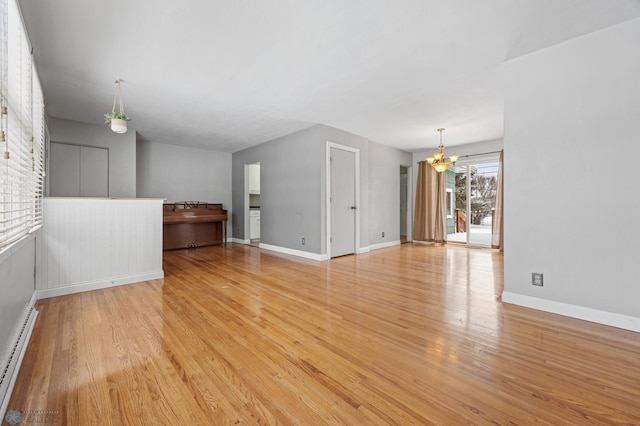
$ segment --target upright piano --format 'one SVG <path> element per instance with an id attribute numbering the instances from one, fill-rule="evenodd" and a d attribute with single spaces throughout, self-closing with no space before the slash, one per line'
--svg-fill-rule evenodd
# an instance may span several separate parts
<path id="1" fill-rule="evenodd" d="M 197 201 L 183 201 L 174 203 L 163 204 L 163 250 L 183 248 L 192 248 L 211 245 L 226 244 L 226 233 L 228 214 L 222 204 Z"/>

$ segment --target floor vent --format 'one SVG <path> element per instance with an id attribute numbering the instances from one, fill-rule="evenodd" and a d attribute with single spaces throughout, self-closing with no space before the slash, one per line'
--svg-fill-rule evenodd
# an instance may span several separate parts
<path id="1" fill-rule="evenodd" d="M 15 342 L 9 354 L 5 364 L 0 372 L 0 395 L 1 399 L 0 412 L 0 419 L 4 419 L 5 414 L 23 357 L 35 323 L 35 319 L 38 313 L 33 306 L 28 311 L 22 326 L 18 334 Z"/>

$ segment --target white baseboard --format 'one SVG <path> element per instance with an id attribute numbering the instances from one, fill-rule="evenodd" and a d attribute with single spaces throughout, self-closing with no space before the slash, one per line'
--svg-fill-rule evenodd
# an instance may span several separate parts
<path id="1" fill-rule="evenodd" d="M 575 305 L 513 293 L 504 291 L 502 295 L 503 302 L 535 309 L 579 319 L 624 329 L 636 332 L 640 332 L 640 318 Z"/>
<path id="2" fill-rule="evenodd" d="M 243 244 L 247 245 L 250 244 L 250 240 L 246 240 L 237 238 L 232 238 L 229 240 L 228 238 L 228 241 L 230 241 L 234 243 Z"/>
<path id="3" fill-rule="evenodd" d="M 261 243 L 259 243 L 259 248 L 305 258 L 318 261 L 322 261 L 329 260 L 329 256 L 326 254 L 318 254 L 282 247 Z M 400 245 L 400 241 L 393 241 L 393 242 L 378 244 L 359 248 L 356 250 L 356 254 L 367 253 L 373 250 Z"/>
<path id="4" fill-rule="evenodd" d="M 296 256 L 318 261 L 328 260 L 328 256 L 325 254 L 319 254 L 302 251 L 288 248 L 270 245 L 268 244 L 260 243 L 258 248 L 277 252 Z"/>
<path id="5" fill-rule="evenodd" d="M 401 245 L 400 239 L 396 241 L 392 241 L 384 243 L 374 244 L 369 246 L 369 250 L 374 250 L 391 247 Z"/>
<path id="6" fill-rule="evenodd" d="M 144 281 L 164 278 L 164 273 L 162 269 L 160 271 L 122 277 L 101 280 L 74 284 L 70 285 L 47 289 L 36 290 L 38 300 L 41 299 L 77 293 L 112 287 Z"/>

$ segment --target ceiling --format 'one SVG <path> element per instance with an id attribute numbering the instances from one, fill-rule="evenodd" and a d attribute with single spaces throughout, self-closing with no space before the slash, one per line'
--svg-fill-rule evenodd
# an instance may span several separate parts
<path id="1" fill-rule="evenodd" d="M 376 142 L 413 152 L 438 145 L 438 127 L 445 127 L 444 139 L 447 146 L 501 138 L 503 134 L 503 99 L 502 66 L 504 61 L 640 16 L 640 0 L 225 0 L 192 0 L 188 2 L 149 0 L 113 0 L 106 2 L 79 0 L 19 0 L 43 87 L 48 116 L 98 124 L 112 107 L 116 79 L 121 79 L 125 110 L 142 140 L 234 152 L 319 123 L 364 136 Z"/>

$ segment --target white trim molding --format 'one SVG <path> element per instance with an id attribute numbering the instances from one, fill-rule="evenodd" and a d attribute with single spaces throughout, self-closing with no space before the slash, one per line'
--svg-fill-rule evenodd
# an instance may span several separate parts
<path id="1" fill-rule="evenodd" d="M 250 244 L 250 240 L 248 239 L 244 240 L 246 239 L 237 238 L 233 237 L 233 238 L 227 240 L 233 243 L 236 243 L 246 245 Z"/>
<path id="2" fill-rule="evenodd" d="M 89 291 L 129 284 L 164 278 L 164 273 L 161 269 L 160 271 L 123 277 L 102 279 L 94 281 L 80 283 L 54 288 L 37 290 L 36 293 L 38 299 L 42 299 L 60 296 Z"/>
<path id="3" fill-rule="evenodd" d="M 330 259 L 326 254 L 320 254 L 297 250 L 283 247 L 260 243 L 258 248 L 267 250 L 300 257 L 312 260 L 320 261 L 324 261 Z"/>
<path id="4" fill-rule="evenodd" d="M 402 245 L 400 240 L 395 240 L 397 241 L 392 241 L 383 243 L 375 244 L 370 245 L 369 248 L 371 251 L 390 247 Z"/>
<path id="5" fill-rule="evenodd" d="M 604 311 L 596 309 L 559 302 L 505 291 L 502 295 L 502 301 L 506 303 L 517 305 L 574 318 L 619 328 L 636 332 L 640 332 L 640 318 L 636 317 Z"/>

